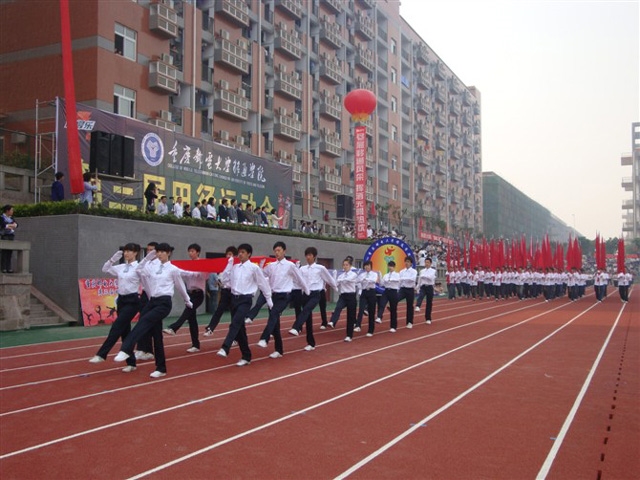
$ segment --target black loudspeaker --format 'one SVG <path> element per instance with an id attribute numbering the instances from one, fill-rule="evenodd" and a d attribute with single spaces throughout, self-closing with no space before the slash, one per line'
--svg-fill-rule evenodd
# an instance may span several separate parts
<path id="1" fill-rule="evenodd" d="M 353 198 L 349 196 L 345 195 L 337 195 L 337 219 L 353 219 Z"/>
<path id="2" fill-rule="evenodd" d="M 123 155 L 124 137 L 117 135 L 112 134 L 110 137 L 110 161 L 109 163 L 110 167 L 109 171 L 109 175 L 118 176 L 123 176 Z"/>
<path id="3" fill-rule="evenodd" d="M 98 131 L 91 132 L 90 155 L 89 169 L 92 174 L 96 172 L 104 174 L 109 174 L 110 169 L 111 143 L 110 134 Z"/>
<path id="4" fill-rule="evenodd" d="M 125 177 L 134 177 L 134 139 L 130 137 L 124 137 L 123 159 L 122 174 Z"/>

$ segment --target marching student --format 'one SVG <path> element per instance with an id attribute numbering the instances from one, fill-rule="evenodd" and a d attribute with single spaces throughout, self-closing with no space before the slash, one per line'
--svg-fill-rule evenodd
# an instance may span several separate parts
<path id="1" fill-rule="evenodd" d="M 151 332 L 150 332 L 139 340 L 134 353 L 135 353 L 136 360 L 143 361 L 154 360 L 153 349 L 153 344 Z M 145 277 L 140 277 L 140 283 L 142 287 L 142 291 L 140 295 L 140 311 L 142 311 L 148 302 L 149 298 L 147 294 L 148 287 Z M 146 245 L 146 254 L 148 255 L 152 250 L 154 252 L 159 242 L 151 241 Z M 156 258 L 149 261 L 159 264 L 159 260 Z M 153 268 L 150 264 L 148 268 Z"/>
<path id="2" fill-rule="evenodd" d="M 316 262 L 318 252 L 315 247 L 307 247 L 305 250 L 305 258 L 308 264 L 300 267 L 300 272 L 306 283 L 310 291 L 309 295 L 303 295 L 303 307 L 293 326 L 289 331 L 290 335 L 298 336 L 303 324 L 306 326 L 306 334 L 307 344 L 304 349 L 307 351 L 314 351 L 316 345 L 313 333 L 312 313 L 314 309 L 319 303 L 321 295 L 325 293 L 325 284 L 328 283 L 334 290 L 338 290 L 337 285 L 335 280 L 324 266 L 320 265 Z"/>
<path id="3" fill-rule="evenodd" d="M 377 299 L 376 296 L 376 284 L 380 283 L 381 279 L 380 273 L 372 270 L 373 265 L 371 261 L 366 261 L 363 265 L 364 271 L 358 277 L 359 287 L 361 291 L 358 315 L 356 321 L 356 326 L 353 331 L 360 331 L 362 321 L 365 309 L 368 311 L 368 330 L 366 336 L 372 337 L 375 329 L 375 315 Z"/>
<path id="4" fill-rule="evenodd" d="M 417 272 L 413 265 L 413 259 L 407 255 L 404 260 L 405 266 L 399 273 L 400 281 L 399 286 L 398 303 L 405 299 L 407 308 L 406 319 L 406 327 L 410 330 L 413 326 L 415 289 L 416 285 Z"/>
<path id="5" fill-rule="evenodd" d="M 187 351 L 189 353 L 195 353 L 200 351 L 200 346 L 197 315 L 197 308 L 203 303 L 205 295 L 205 288 L 209 273 L 201 272 L 180 271 L 188 292 L 192 307 L 186 307 L 178 319 L 168 327 L 163 329 L 163 333 L 174 336 L 183 324 L 188 321 L 192 345 Z M 200 244 L 193 243 L 189 245 L 187 251 L 188 255 L 191 260 L 198 260 L 201 250 Z"/>
<path id="6" fill-rule="evenodd" d="M 95 355 L 88 362 L 93 363 L 104 362 L 109 352 L 120 338 L 124 341 L 131 331 L 131 321 L 140 310 L 140 299 L 139 294 L 140 278 L 136 270 L 138 263 L 136 259 L 141 247 L 134 243 L 128 243 L 114 254 L 103 266 L 102 271 L 118 278 L 118 296 L 116 300 L 117 317 L 112 324 L 106 339 Z M 123 372 L 128 373 L 136 369 L 134 359 L 127 359 L 127 366 L 123 368 Z M 117 264 L 123 256 L 126 263 Z"/>
<path id="7" fill-rule="evenodd" d="M 378 316 L 375 321 L 377 323 L 382 323 L 383 314 L 388 302 L 390 310 L 390 332 L 395 333 L 397 329 L 397 317 L 398 291 L 400 283 L 399 273 L 395 272 L 396 263 L 392 260 L 387 264 L 388 268 L 388 273 L 384 275 L 381 282 L 381 286 L 384 287 L 384 291 L 380 299 L 378 307 Z"/>
<path id="8" fill-rule="evenodd" d="M 237 340 L 243 358 L 235 364 L 240 367 L 249 365 L 252 357 L 246 332 L 245 319 L 251 307 L 253 297 L 258 288 L 264 294 L 268 307 L 273 309 L 273 303 L 271 299 L 271 289 L 260 267 L 250 261 L 253 250 L 251 244 L 243 243 L 238 246 L 238 258 L 240 262 L 221 274 L 221 278 L 227 278 L 231 289 L 231 300 L 232 318 L 227 335 L 217 355 L 223 357 L 227 357 L 234 340 Z M 227 264 L 233 264 L 234 260 L 231 256 Z"/>
<path id="9" fill-rule="evenodd" d="M 280 316 L 289 303 L 291 292 L 293 290 L 294 284 L 301 285 L 303 290 L 306 295 L 310 294 L 308 286 L 295 263 L 290 261 L 285 258 L 286 250 L 286 244 L 281 241 L 277 241 L 273 247 L 276 261 L 268 264 L 264 269 L 264 273 L 268 279 L 271 290 L 272 306 L 269 311 L 269 315 L 268 320 L 257 345 L 262 348 L 266 348 L 270 338 L 273 334 L 275 345 L 275 350 L 269 357 L 275 359 L 283 356 L 283 344 L 280 329 Z"/>
<path id="10" fill-rule="evenodd" d="M 428 257 L 425 260 L 425 268 L 421 270 L 418 280 L 418 286 L 421 292 L 424 292 L 424 297 L 426 298 L 425 317 L 425 322 L 430 325 L 432 321 L 432 312 L 434 292 L 437 273 L 435 269 L 432 266 L 432 259 Z"/>
<path id="11" fill-rule="evenodd" d="M 343 272 L 337 277 L 336 282 L 340 294 L 334 310 L 328 324 L 329 328 L 335 328 L 340 316 L 342 310 L 347 307 L 347 321 L 345 342 L 351 342 L 352 340 L 356 318 L 356 307 L 357 303 L 356 296 L 356 291 L 358 283 L 358 276 L 352 269 L 352 262 L 350 258 L 346 258 L 343 262 Z"/>
<path id="12" fill-rule="evenodd" d="M 217 307 L 211 318 L 209 323 L 205 329 L 204 336 L 211 336 L 219 323 L 223 314 L 227 311 L 231 311 L 231 301 L 232 297 L 231 292 L 231 287 L 229 283 L 229 273 L 233 265 L 233 261 L 228 262 L 223 272 L 219 275 L 220 291 L 220 295 Z M 230 246 L 226 248 L 225 253 L 227 259 L 236 257 L 238 254 L 238 249 L 234 246 Z"/>
<path id="13" fill-rule="evenodd" d="M 154 342 L 156 370 L 149 375 L 153 378 L 159 378 L 166 375 L 166 364 L 162 331 L 162 321 L 170 314 L 172 307 L 172 299 L 175 288 L 180 293 L 187 307 L 193 307 L 178 268 L 171 264 L 169 257 L 174 248 L 166 243 L 160 243 L 155 250 L 150 252 L 137 266 L 137 270 L 140 276 L 146 279 L 147 293 L 150 299 L 142 311 L 136 326 L 123 342 L 120 352 L 116 356 L 114 360 L 120 362 L 131 358 L 135 367 L 134 345 L 150 331 Z M 157 257 L 159 262 L 151 262 Z"/>
<path id="14" fill-rule="evenodd" d="M 631 273 L 620 270 L 617 276 L 619 294 L 620 298 L 623 303 L 627 303 L 629 294 L 629 287 L 632 282 L 633 278 Z"/>

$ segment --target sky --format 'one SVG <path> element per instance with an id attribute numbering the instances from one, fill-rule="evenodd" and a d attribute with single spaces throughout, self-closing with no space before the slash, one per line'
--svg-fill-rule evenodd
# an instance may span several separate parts
<path id="1" fill-rule="evenodd" d="M 400 14 L 465 85 L 477 87 L 481 94 L 482 152 L 483 171 L 493 171 L 589 239 L 593 239 L 598 231 L 605 239 L 622 235 L 622 199 L 631 199 L 631 192 L 625 192 L 621 186 L 622 177 L 631 177 L 631 166 L 621 167 L 621 154 L 632 152 L 631 123 L 640 120 L 640 1 L 416 0 L 401 0 Z"/>

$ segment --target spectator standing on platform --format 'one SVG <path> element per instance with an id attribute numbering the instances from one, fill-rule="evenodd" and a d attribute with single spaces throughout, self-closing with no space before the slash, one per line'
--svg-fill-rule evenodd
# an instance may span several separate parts
<path id="1" fill-rule="evenodd" d="M 0 239 L 3 240 L 13 241 L 15 237 L 15 231 L 18 225 L 13 218 L 13 206 L 9 204 L 3 206 L 2 210 L 2 214 L 0 218 Z M 12 258 L 13 250 L 3 249 L 0 253 L 0 269 L 2 273 L 13 273 L 12 266 Z"/>
<path id="2" fill-rule="evenodd" d="M 160 197 L 160 201 L 157 207 L 157 215 L 161 216 L 166 215 L 168 215 L 169 211 L 169 209 L 167 203 L 167 197 L 163 195 L 163 196 Z"/>
<path id="3" fill-rule="evenodd" d="M 63 201 L 65 196 L 64 191 L 64 186 L 61 180 L 64 178 L 64 174 L 60 171 L 55 173 L 55 180 L 52 184 L 51 189 L 51 201 L 57 202 L 58 201 Z"/>
<path id="4" fill-rule="evenodd" d="M 85 172 L 83 175 L 84 190 L 80 197 L 80 203 L 83 204 L 87 208 L 93 204 L 94 200 L 94 194 L 97 190 L 96 181 L 93 177 L 92 179 L 90 172 Z"/>

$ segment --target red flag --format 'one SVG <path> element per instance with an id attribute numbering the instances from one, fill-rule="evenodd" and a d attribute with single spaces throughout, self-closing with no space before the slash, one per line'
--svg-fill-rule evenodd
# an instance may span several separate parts
<path id="1" fill-rule="evenodd" d="M 617 264 L 617 268 L 618 272 L 626 273 L 625 266 L 625 246 L 623 238 L 619 238 L 618 241 Z"/>
<path id="2" fill-rule="evenodd" d="M 183 270 L 197 272 L 202 272 L 221 273 L 227 265 L 228 261 L 228 257 L 220 257 L 220 258 L 189 260 L 179 260 L 171 261 L 172 264 Z M 252 256 L 250 259 L 251 262 L 263 266 L 275 261 L 276 261 L 275 257 L 257 256 Z M 234 258 L 234 264 L 240 263 L 239 258 Z M 294 262 L 297 260 L 290 260 Z"/>

